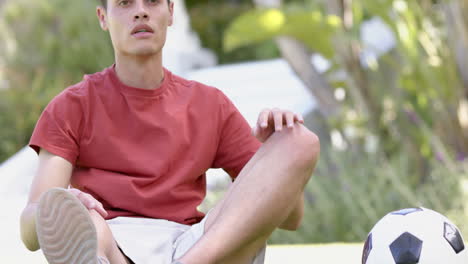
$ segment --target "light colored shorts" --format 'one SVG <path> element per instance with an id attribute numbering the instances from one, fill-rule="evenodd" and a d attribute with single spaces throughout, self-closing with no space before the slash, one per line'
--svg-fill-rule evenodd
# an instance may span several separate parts
<path id="1" fill-rule="evenodd" d="M 118 217 L 107 221 L 109 226 L 118 245 L 124 254 L 136 264 L 169 264 L 184 254 L 200 239 L 204 232 L 204 227 L 207 217 L 200 222 L 192 226 L 185 225 L 170 221 L 158 219 L 139 218 L 129 217 Z M 251 264 L 264 264 L 266 246 L 257 253 Z"/>

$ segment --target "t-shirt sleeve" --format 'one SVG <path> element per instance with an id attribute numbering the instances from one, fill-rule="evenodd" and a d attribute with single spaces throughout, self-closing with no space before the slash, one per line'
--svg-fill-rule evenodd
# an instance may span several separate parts
<path id="1" fill-rule="evenodd" d="M 79 152 L 79 139 L 81 131 L 83 113 L 80 101 L 80 97 L 69 91 L 65 90 L 53 99 L 48 105 L 42 113 L 36 125 L 29 143 L 29 146 L 37 152 L 42 148 L 52 153 L 65 159 L 75 165 Z"/>
<path id="2" fill-rule="evenodd" d="M 219 143 L 213 167 L 216 168 L 223 168 L 231 177 L 234 180 L 247 163 L 257 151 L 262 144 L 251 134 L 251 127 L 235 106 L 225 95 L 220 92 L 220 123 Z"/>

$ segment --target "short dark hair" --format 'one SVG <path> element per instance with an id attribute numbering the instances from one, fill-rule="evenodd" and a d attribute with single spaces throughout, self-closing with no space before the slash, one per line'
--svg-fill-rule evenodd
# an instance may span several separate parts
<path id="1" fill-rule="evenodd" d="M 107 0 L 100 0 L 101 4 L 104 8 L 107 8 Z M 168 4 L 169 4 L 171 0 L 167 0 Z"/>

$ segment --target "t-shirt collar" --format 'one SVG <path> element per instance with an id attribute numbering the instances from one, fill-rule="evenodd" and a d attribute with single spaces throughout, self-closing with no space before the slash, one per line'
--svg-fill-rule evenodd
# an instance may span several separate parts
<path id="1" fill-rule="evenodd" d="M 113 84 L 125 94 L 128 95 L 144 97 L 158 97 L 164 93 L 168 88 L 170 84 L 170 79 L 172 79 L 172 74 L 170 71 L 163 67 L 164 75 L 163 80 L 159 86 L 152 89 L 145 89 L 129 86 L 123 83 L 118 77 L 115 70 L 115 64 L 108 68 L 108 72 L 110 77 Z"/>

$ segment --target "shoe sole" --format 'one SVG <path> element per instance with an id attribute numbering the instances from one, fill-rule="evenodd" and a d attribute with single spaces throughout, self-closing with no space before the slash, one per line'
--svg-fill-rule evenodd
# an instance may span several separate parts
<path id="1" fill-rule="evenodd" d="M 94 264 L 98 263 L 97 252 L 97 235 L 95 227 L 87 209 L 78 198 L 64 189 L 60 188 L 53 188 L 42 195 L 39 202 L 36 214 L 36 229 L 40 246 L 47 260 L 51 264 Z"/>

